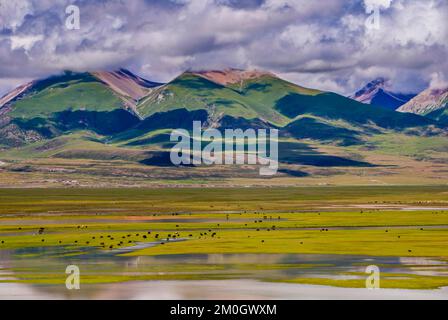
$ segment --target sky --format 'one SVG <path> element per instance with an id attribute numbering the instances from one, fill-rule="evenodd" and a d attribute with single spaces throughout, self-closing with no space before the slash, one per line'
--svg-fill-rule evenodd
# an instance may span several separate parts
<path id="1" fill-rule="evenodd" d="M 74 0 L 0 0 L 0 95 L 27 81 L 59 73 L 64 70 L 83 71 L 111 70 L 126 68 L 150 80 L 167 82 L 185 70 L 198 70 L 232 68 L 268 70 L 300 85 L 349 95 L 376 77 L 389 78 L 389 89 L 398 92 L 419 92 L 428 87 L 440 87 L 448 85 L 448 0 L 327 0 L 323 1 L 301 0 Z M 69 5 L 79 7 L 79 30 L 75 13 Z"/>

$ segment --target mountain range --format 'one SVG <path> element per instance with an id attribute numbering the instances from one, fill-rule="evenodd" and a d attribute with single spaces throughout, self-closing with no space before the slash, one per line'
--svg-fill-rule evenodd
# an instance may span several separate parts
<path id="1" fill-rule="evenodd" d="M 337 141 L 347 143 L 357 141 L 356 136 L 371 132 L 374 128 L 384 130 L 402 130 L 413 127 L 438 126 L 437 121 L 417 115 L 391 111 L 386 108 L 370 108 L 359 102 L 333 93 L 302 87 L 284 80 L 269 72 L 230 69 L 206 71 L 187 71 L 166 84 L 152 82 L 137 76 L 126 70 L 122 69 L 114 72 L 94 72 L 78 73 L 70 72 L 25 84 L 4 96 L 0 104 L 1 144 L 16 146 L 61 135 L 70 130 L 90 130 L 103 135 L 144 135 L 153 130 L 181 128 L 190 128 L 192 120 L 200 120 L 210 127 L 224 128 L 243 127 L 272 127 L 281 128 L 282 133 L 294 137 Z M 323 130 L 316 131 L 312 128 L 319 127 Z"/>
<path id="2" fill-rule="evenodd" d="M 69 166 L 63 170 L 73 170 L 71 162 L 77 159 L 77 166 L 87 160 L 111 163 L 100 172 L 105 174 L 134 176 L 135 164 L 146 166 L 170 167 L 169 152 L 173 144 L 170 140 L 170 131 L 181 128 L 191 131 L 193 121 L 201 121 L 204 128 L 255 128 L 277 128 L 280 134 L 279 152 L 283 173 L 295 177 L 308 176 L 316 168 L 350 167 L 375 168 L 378 164 L 363 160 L 372 157 L 377 160 L 376 150 L 385 150 L 399 140 L 408 143 L 406 156 L 430 157 L 434 150 L 444 150 L 447 133 L 443 108 L 431 108 L 424 112 L 398 112 L 386 107 L 372 106 L 338 94 L 297 85 L 266 71 L 230 69 L 218 70 L 186 71 L 167 83 L 149 81 L 121 68 L 117 71 L 75 72 L 67 71 L 61 74 L 24 84 L 0 99 L 0 161 L 10 164 L 11 172 L 34 170 L 35 163 L 28 159 L 58 159 Z M 411 141 L 434 149 L 423 149 L 414 155 Z M 130 168 L 111 170 L 120 161 L 130 162 Z M 234 175 L 223 170 L 208 174 L 213 176 Z M 164 168 L 159 174 L 165 178 L 168 172 Z M 298 169 L 298 165 L 311 169 L 307 172 Z M 422 101 L 418 96 L 408 103 Z M 396 160 L 399 169 L 402 162 L 401 158 Z M 52 172 L 60 169 L 46 168 Z M 28 163 L 18 167 L 16 163 Z M 245 175 L 239 171 L 236 176 Z M 364 97 L 370 95 L 365 91 Z"/>

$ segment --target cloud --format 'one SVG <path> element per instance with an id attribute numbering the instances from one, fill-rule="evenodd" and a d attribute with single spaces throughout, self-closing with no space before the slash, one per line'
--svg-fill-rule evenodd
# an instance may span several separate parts
<path id="1" fill-rule="evenodd" d="M 368 12 L 371 12 L 372 9 L 378 8 L 383 9 L 387 9 L 390 7 L 393 0 L 365 0 L 363 1 L 365 7 Z"/>
<path id="2" fill-rule="evenodd" d="M 431 79 L 430 84 L 430 88 L 433 89 L 444 89 L 448 88 L 448 80 L 445 75 L 440 72 L 433 72 L 430 77 Z"/>
<path id="3" fill-rule="evenodd" d="M 32 49 L 34 45 L 38 42 L 43 40 L 44 39 L 43 35 L 37 35 L 35 36 L 12 36 L 10 37 L 11 43 L 11 50 L 24 49 L 26 53 L 27 52 Z"/>
<path id="4" fill-rule="evenodd" d="M 435 72 L 448 73 L 447 40 L 448 3 L 443 0 L 343 0 L 321 1 L 295 0 L 115 0 L 74 0 L 24 0 L 12 1 L 0 0 L 0 76 L 2 87 L 10 79 L 25 79 L 42 77 L 68 69 L 79 71 L 126 67 L 153 80 L 167 81 L 186 69 L 222 68 L 229 67 L 268 69 L 307 86 L 349 94 L 373 77 L 382 76 L 391 78 L 394 87 L 404 91 L 419 91 L 429 84 L 429 76 Z M 81 13 L 81 30 L 67 30 L 65 26 L 65 7 L 70 4 L 78 5 Z M 379 30 L 365 30 L 366 6 L 380 6 L 381 22 Z"/>
<path id="5" fill-rule="evenodd" d="M 16 30 L 20 26 L 21 26 L 26 16 L 27 15 L 33 13 L 33 5 L 31 2 L 24 0 L 16 0 L 12 1 L 8 0 L 0 0 L 0 11 L 1 15 L 0 24 L 0 28 L 7 29 Z"/>

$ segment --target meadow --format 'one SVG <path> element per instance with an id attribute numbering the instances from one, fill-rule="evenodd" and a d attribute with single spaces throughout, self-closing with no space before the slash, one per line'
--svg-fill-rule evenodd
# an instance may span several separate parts
<path id="1" fill-rule="evenodd" d="M 26 283 L 32 285 L 63 285 L 65 281 L 65 266 L 73 262 L 83 268 L 83 281 L 90 284 L 158 280 L 252 279 L 267 281 L 351 287 L 364 287 L 365 281 L 364 268 L 370 264 L 381 264 L 383 288 L 432 289 L 448 286 L 448 186 L 427 186 L 341 187 L 237 188 L 85 189 L 0 189 L 0 282 Z"/>

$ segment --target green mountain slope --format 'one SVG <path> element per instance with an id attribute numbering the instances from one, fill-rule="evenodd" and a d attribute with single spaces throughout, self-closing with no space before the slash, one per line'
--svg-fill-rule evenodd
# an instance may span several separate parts
<path id="1" fill-rule="evenodd" d="M 156 113 L 171 111 L 176 109 L 197 110 L 207 110 L 211 115 L 220 113 L 235 116 L 243 116 L 246 118 L 256 118 L 258 115 L 245 98 L 237 92 L 231 89 L 198 76 L 190 73 L 185 73 L 180 76 L 166 85 L 157 89 L 141 101 L 137 108 L 139 112 L 143 117 L 147 117 Z"/>
<path id="2" fill-rule="evenodd" d="M 86 181 L 96 186 L 107 181 L 127 181 L 131 186 L 135 182 L 162 181 L 170 179 L 187 182 L 191 180 L 206 181 L 211 177 L 217 181 L 232 179 L 259 178 L 259 169 L 251 166 L 175 167 L 170 160 L 170 150 L 175 143 L 169 140 L 173 128 L 191 130 L 193 121 L 201 121 L 204 128 L 228 129 L 275 128 L 279 130 L 279 178 L 321 179 L 319 183 L 331 183 L 335 181 L 346 181 L 345 175 L 350 176 L 349 182 L 357 183 L 366 177 L 368 183 L 385 179 L 391 183 L 401 183 L 417 172 L 427 172 L 428 181 L 440 176 L 440 184 L 445 182 L 448 144 L 442 123 L 447 116 L 446 110 L 439 110 L 428 118 L 418 115 L 398 112 L 369 106 L 333 93 L 304 88 L 281 79 L 267 72 L 235 70 L 186 72 L 165 85 L 150 82 L 122 70 L 114 72 L 69 73 L 24 85 L 0 99 L 0 175 L 20 177 L 27 175 L 46 184 L 49 177 L 58 177 L 57 181 Z M 405 180 L 395 180 L 396 175 Z"/>
<path id="3" fill-rule="evenodd" d="M 448 106 L 445 107 L 432 112 L 426 115 L 426 117 L 436 120 L 445 125 L 448 125 Z M 448 104 L 448 99 L 446 103 Z"/>
<path id="4" fill-rule="evenodd" d="M 339 95 L 332 93 L 323 93 L 315 95 L 290 94 L 280 99 L 276 102 L 275 109 L 284 115 L 290 118 L 294 118 L 300 115 L 312 115 L 332 120 L 343 120 L 349 123 L 360 125 L 366 125 L 373 124 L 382 128 L 399 130 L 407 128 L 430 125 L 436 122 L 418 115 L 401 113 L 389 110 L 377 108 L 370 108 L 369 106 Z"/>
<path id="5" fill-rule="evenodd" d="M 290 121 L 276 111 L 273 107 L 278 100 L 289 94 L 300 94 L 308 96 L 313 96 L 322 92 L 320 91 L 301 87 L 271 75 L 267 74 L 256 78 L 245 80 L 240 83 L 231 85 L 231 87 L 238 91 L 242 95 L 250 102 L 252 107 L 262 118 L 270 120 L 274 123 L 283 124 Z"/>
<path id="6" fill-rule="evenodd" d="M 322 119 L 305 116 L 306 117 L 301 117 L 287 125 L 284 129 L 283 135 L 292 137 L 298 139 L 312 139 L 325 142 L 336 142 L 342 145 L 362 144 L 361 136 L 363 131 L 358 131 L 348 128 L 342 124 L 340 125 L 329 122 Z"/>
<path id="7" fill-rule="evenodd" d="M 12 103 L 12 110 L 8 115 L 13 118 L 27 118 L 44 117 L 56 113 L 69 110 L 76 111 L 110 111 L 124 107 L 121 99 L 110 89 L 100 81 L 88 73 L 78 74 L 70 74 L 72 73 L 61 76 L 53 77 L 46 80 L 37 82 L 30 90 L 30 91 L 24 98 Z"/>
<path id="8" fill-rule="evenodd" d="M 32 82 L 12 92 L 1 99 L 0 112 L 0 144 L 16 146 L 54 137 L 70 130 L 89 130 L 102 134 L 112 134 L 129 129 L 139 121 L 135 108 L 136 101 L 158 84 L 150 82 L 136 76 L 125 70 L 120 70 L 116 72 L 82 73 L 76 73 L 68 71 L 63 74 Z"/>
<path id="9" fill-rule="evenodd" d="M 186 72 L 165 85 L 150 82 L 136 76 L 125 70 L 114 72 L 77 73 L 67 72 L 62 75 L 34 82 L 20 91 L 0 107 L 0 145 L 19 145 L 56 137 L 70 131 L 85 130 L 104 135 L 106 139 L 123 145 L 130 144 L 148 145 L 154 142 L 151 132 L 181 128 L 190 129 L 193 121 L 201 121 L 205 127 L 223 128 L 279 128 L 281 136 L 299 139 L 309 139 L 321 142 L 346 145 L 363 143 L 363 138 L 386 130 L 399 131 L 417 127 L 439 126 L 437 121 L 417 115 L 370 107 L 340 95 L 306 88 L 293 84 L 267 72 L 229 69 L 221 71 Z M 444 119 L 445 115 L 441 113 L 435 119 Z"/>
<path id="10" fill-rule="evenodd" d="M 212 119 L 219 119 L 225 115 L 236 118 L 255 119 L 262 119 L 276 125 L 285 125 L 290 121 L 273 108 L 275 101 L 290 93 L 297 93 L 313 95 L 320 91 L 303 88 L 273 76 L 263 73 L 259 76 L 230 83 L 219 83 L 217 79 L 210 77 L 205 73 L 186 72 L 166 85 L 157 89 L 142 100 L 138 107 L 138 111 L 142 116 L 147 117 L 155 113 L 165 112 L 181 108 L 188 110 L 206 110 Z M 228 70 L 222 73 L 229 78 L 240 71 Z"/>

